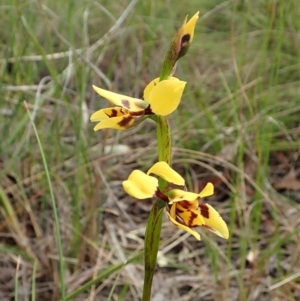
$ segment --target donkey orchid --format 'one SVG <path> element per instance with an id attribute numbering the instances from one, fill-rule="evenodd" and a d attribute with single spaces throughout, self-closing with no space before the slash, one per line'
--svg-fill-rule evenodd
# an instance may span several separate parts
<path id="1" fill-rule="evenodd" d="M 186 82 L 182 81 L 174 77 L 170 77 L 169 79 L 161 81 L 157 78 L 151 81 L 145 88 L 143 95 L 144 100 L 119 94 L 93 86 L 94 90 L 101 96 L 105 98 L 116 106 L 116 107 L 102 109 L 93 113 L 90 119 L 93 122 L 99 122 L 94 128 L 95 131 L 105 128 L 109 128 L 123 130 L 130 128 L 138 122 L 142 121 L 144 116 L 154 114 L 164 116 L 171 114 L 179 105 Z"/>
<path id="2" fill-rule="evenodd" d="M 228 229 L 226 224 L 217 211 L 210 205 L 206 203 L 199 203 L 200 199 L 213 195 L 214 191 L 213 183 L 208 183 L 201 192 L 195 193 L 186 191 L 185 180 L 165 162 L 162 161 L 155 164 L 145 173 L 139 170 L 134 170 L 129 176 L 127 180 L 123 182 L 123 188 L 128 194 L 138 199 L 144 199 L 156 196 L 167 203 L 166 207 L 168 216 L 171 222 L 179 228 L 188 232 L 193 235 L 196 239 L 200 240 L 200 234 L 193 229 L 196 227 L 201 226 L 223 238 L 228 239 L 229 235 Z M 158 179 L 149 174 L 153 174 L 167 181 L 169 184 L 164 191 L 160 191 L 158 185 Z M 174 189 L 169 189 L 170 186 L 174 187 L 174 185 L 181 187 Z"/>

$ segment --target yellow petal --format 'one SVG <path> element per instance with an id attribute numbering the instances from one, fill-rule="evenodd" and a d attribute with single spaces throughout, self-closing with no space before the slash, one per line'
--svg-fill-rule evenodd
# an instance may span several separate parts
<path id="1" fill-rule="evenodd" d="M 128 115 L 126 115 L 119 117 L 115 117 L 107 119 L 101 121 L 94 127 L 94 131 L 100 130 L 101 129 L 108 128 L 120 130 L 125 130 L 132 127 L 136 122 L 138 120 L 132 116 Z"/>
<path id="2" fill-rule="evenodd" d="M 200 197 L 202 198 L 213 195 L 214 193 L 214 187 L 212 183 L 207 183 L 207 184 L 204 188 L 199 194 Z"/>
<path id="3" fill-rule="evenodd" d="M 139 170 L 135 170 L 129 175 L 128 180 L 122 182 L 123 187 L 127 194 L 128 194 L 135 198 L 139 199 L 143 199 L 150 198 L 154 196 L 158 186 L 158 180 L 155 178 L 151 176 L 146 175 L 146 174 Z"/>
<path id="4" fill-rule="evenodd" d="M 170 183 L 172 183 L 178 185 L 185 185 L 185 182 L 183 178 L 175 171 L 165 162 L 163 161 L 162 161 L 155 163 L 148 171 L 147 173 L 148 175 L 152 173 L 160 177 Z"/>
<path id="5" fill-rule="evenodd" d="M 144 90 L 144 99 L 147 103 L 148 102 L 150 93 L 155 86 L 159 83 L 160 78 L 156 78 L 150 82 L 146 87 Z M 169 77 L 168 80 L 172 80 L 179 81 L 179 79 L 175 77 Z"/>
<path id="6" fill-rule="evenodd" d="M 176 206 L 174 205 L 172 205 L 170 211 L 171 212 L 167 212 L 169 218 L 171 222 L 179 228 L 189 233 L 194 236 L 197 240 L 201 240 L 200 235 L 199 233 L 192 229 L 176 221 Z"/>
<path id="7" fill-rule="evenodd" d="M 194 34 L 194 30 L 199 16 L 199 12 L 197 12 L 187 23 L 184 27 L 183 38 L 184 39 L 185 39 L 184 36 L 189 35 L 189 38 L 188 42 L 191 43 L 193 39 Z"/>
<path id="8" fill-rule="evenodd" d="M 217 235 L 223 238 L 228 239 L 229 235 L 229 232 L 227 226 L 225 222 L 219 214 L 213 207 L 208 204 L 199 204 L 199 209 L 202 216 L 205 224 L 205 228 L 206 228 Z"/>
<path id="9" fill-rule="evenodd" d="M 119 107 L 113 107 L 111 108 L 107 108 L 97 111 L 91 115 L 90 120 L 90 121 L 95 122 L 111 118 L 119 116 L 129 115 L 126 109 L 123 109 Z"/>
<path id="10" fill-rule="evenodd" d="M 140 99 L 134 98 L 109 91 L 93 86 L 94 91 L 97 93 L 101 96 L 105 98 L 112 103 L 118 106 L 123 107 L 127 109 L 132 112 L 138 112 L 142 111 L 148 107 L 148 104 L 144 101 Z"/>
<path id="11" fill-rule="evenodd" d="M 198 199 L 199 197 L 199 195 L 195 193 L 191 192 L 189 192 L 182 190 L 178 189 L 174 189 L 168 192 L 168 196 L 170 203 L 171 204 L 175 202 L 186 201 L 194 201 Z"/>
<path id="12" fill-rule="evenodd" d="M 159 78 L 156 78 L 150 82 L 146 87 L 144 90 L 144 99 L 147 103 L 148 102 L 149 96 L 149 95 L 152 90 L 159 82 Z"/>
<path id="13" fill-rule="evenodd" d="M 150 105 L 152 112 L 158 115 L 165 116 L 171 114 L 178 106 L 180 102 L 186 82 L 177 80 L 168 79 L 160 82 L 155 86 L 153 87 L 148 96 L 147 101 Z"/>

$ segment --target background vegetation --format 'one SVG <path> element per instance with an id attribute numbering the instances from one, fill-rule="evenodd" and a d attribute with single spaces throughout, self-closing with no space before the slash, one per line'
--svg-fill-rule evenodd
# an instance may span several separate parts
<path id="1" fill-rule="evenodd" d="M 201 242 L 178 230 L 166 218 L 163 224 L 161 245 L 153 291 L 153 301 L 178 300 L 300 300 L 300 238 L 299 234 L 300 170 L 299 150 L 300 144 L 299 112 L 300 108 L 300 4 L 298 0 L 234 0 L 230 1 L 210 0 L 170 1 L 46 0 L 2 0 L 0 6 L 0 84 L 0 300 L 57 300 L 61 298 L 59 287 L 65 288 L 67 300 L 140 300 L 143 273 L 142 254 L 145 224 L 151 205 L 150 201 L 138 202 L 126 196 L 120 185 L 133 168 L 147 169 L 156 159 L 155 131 L 153 123 L 146 121 L 137 128 L 122 133 L 110 130 L 94 133 L 88 118 L 92 112 L 106 106 L 107 102 L 92 92 L 92 84 L 133 96 L 140 97 L 147 82 L 158 76 L 165 52 L 173 35 L 186 14 L 192 15 L 199 9 L 201 13 L 192 46 L 187 56 L 180 61 L 176 75 L 188 83 L 180 108 L 171 117 L 174 141 L 173 167 L 184 174 L 191 188 L 198 192 L 209 180 L 215 184 L 217 194 L 207 200 L 222 214 L 230 228 L 230 239 L 225 241 L 203 231 Z M 35 133 L 24 106 L 26 101 L 37 129 L 49 171 L 45 173 L 45 167 Z M 61 242 L 63 257 L 59 253 L 59 241 Z M 55 207 L 59 217 L 55 223 Z M 61 269 L 62 260 L 66 268 Z"/>

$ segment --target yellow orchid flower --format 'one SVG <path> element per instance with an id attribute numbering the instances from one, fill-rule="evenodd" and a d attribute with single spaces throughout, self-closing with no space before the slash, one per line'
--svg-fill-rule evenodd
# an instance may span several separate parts
<path id="1" fill-rule="evenodd" d="M 213 195 L 214 191 L 213 183 L 208 183 L 200 193 L 195 193 L 186 191 L 185 183 L 184 179 L 165 162 L 161 161 L 156 163 L 149 169 L 147 173 L 138 170 L 134 170 L 129 176 L 127 180 L 123 182 L 123 188 L 128 194 L 138 199 L 144 199 L 156 196 L 167 203 L 166 207 L 168 216 L 171 222 L 179 228 L 186 231 L 191 234 L 197 239 L 200 240 L 200 234 L 193 229 L 196 227 L 201 226 L 223 238 L 228 239 L 229 235 L 227 225 L 215 209 L 211 205 L 204 203 L 199 203 L 199 199 Z M 158 185 L 158 179 L 150 175 L 150 173 L 162 178 L 169 183 L 164 191 L 160 191 Z M 183 187 L 183 189 L 173 189 L 174 185 Z"/>
<path id="2" fill-rule="evenodd" d="M 96 93 L 105 98 L 117 107 L 106 108 L 93 113 L 90 119 L 93 122 L 99 122 L 94 128 L 95 131 L 105 128 L 111 128 L 120 130 L 124 130 L 130 128 L 138 122 L 142 121 L 144 116 L 154 114 L 164 116 L 171 114 L 179 105 L 186 82 L 182 81 L 175 77 L 171 77 L 168 79 L 163 81 L 159 81 L 159 78 L 152 80 L 146 87 L 144 91 L 144 100 L 119 94 L 93 86 Z"/>

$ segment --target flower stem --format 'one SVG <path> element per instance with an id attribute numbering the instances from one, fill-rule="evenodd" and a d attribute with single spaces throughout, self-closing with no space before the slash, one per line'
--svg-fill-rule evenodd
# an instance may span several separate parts
<path id="1" fill-rule="evenodd" d="M 163 213 L 164 208 L 166 203 L 158 199 L 157 199 L 154 204 L 149 215 L 146 228 L 145 239 L 145 255 L 144 259 L 145 263 L 145 271 L 142 301 L 151 301 L 151 291 L 153 278 L 156 266 L 160 237 Z M 170 129 L 168 121 L 166 117 L 156 116 L 157 120 L 157 135 L 158 155 L 159 161 L 164 161 L 170 164 L 171 158 L 171 138 Z M 164 180 L 160 179 L 159 184 L 160 190 L 163 190 L 166 184 Z"/>
<path id="2" fill-rule="evenodd" d="M 145 271 L 143 293 L 142 301 L 151 301 L 151 291 L 153 278 L 156 266 L 160 237 L 163 213 L 166 203 L 158 199 L 155 201 L 150 213 L 147 223 L 145 237 Z M 159 161 L 164 161 L 170 165 L 171 165 L 171 134 L 169 124 L 167 117 L 159 116 L 154 116 L 157 126 L 157 135 L 158 157 Z M 175 36 L 171 44 L 164 60 L 160 74 L 160 81 L 166 80 L 174 71 L 174 67 L 178 58 L 176 51 L 177 47 L 181 42 L 181 28 Z M 163 179 L 159 178 L 159 188 L 162 192 L 167 183 Z"/>
<path id="3" fill-rule="evenodd" d="M 148 219 L 145 238 L 145 251 L 144 255 L 145 263 L 145 271 L 142 301 L 147 301 L 151 300 L 151 294 L 152 282 L 155 270 L 156 265 L 157 255 L 159 244 L 162 220 L 163 212 L 163 208 L 160 203 L 164 203 L 157 199 L 152 207 L 152 208 Z"/>

